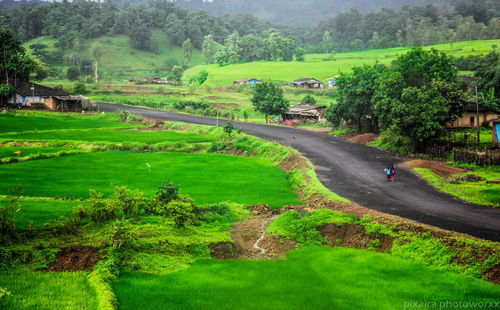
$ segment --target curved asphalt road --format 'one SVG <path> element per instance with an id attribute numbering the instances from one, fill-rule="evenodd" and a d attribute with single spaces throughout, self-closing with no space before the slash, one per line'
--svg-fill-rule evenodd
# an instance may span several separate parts
<path id="1" fill-rule="evenodd" d="M 245 133 L 290 146 L 298 150 L 315 165 L 318 177 L 325 186 L 334 192 L 352 201 L 369 208 L 411 219 L 424 223 L 494 241 L 500 241 L 500 210 L 467 203 L 434 189 L 401 164 L 402 160 L 393 155 L 383 151 L 362 145 L 350 143 L 338 138 L 305 130 L 276 126 L 271 126 L 237 122 L 233 122 L 236 128 L 241 127 Z M 175 121 L 208 125 L 216 125 L 215 119 L 157 110 L 104 103 L 98 103 L 101 110 L 109 111 L 126 110 L 153 119 Z M 394 163 L 396 168 L 396 183 L 386 182 L 384 167 L 390 163 Z M 223 126 L 226 122 L 219 119 L 219 125 Z"/>

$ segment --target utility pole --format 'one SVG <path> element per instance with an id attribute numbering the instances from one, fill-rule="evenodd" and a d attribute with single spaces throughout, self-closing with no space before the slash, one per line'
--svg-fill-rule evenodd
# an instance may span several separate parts
<path id="1" fill-rule="evenodd" d="M 476 109 L 476 118 L 477 136 L 477 149 L 479 152 L 480 148 L 480 133 L 479 116 L 478 98 L 478 93 L 477 86 L 475 86 L 475 91 Z"/>
<path id="2" fill-rule="evenodd" d="M 219 127 L 219 110 L 217 110 L 216 119 L 216 127 Z"/>

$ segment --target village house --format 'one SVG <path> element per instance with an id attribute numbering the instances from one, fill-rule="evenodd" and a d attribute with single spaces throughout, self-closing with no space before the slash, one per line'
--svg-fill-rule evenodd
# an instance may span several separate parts
<path id="1" fill-rule="evenodd" d="M 46 108 L 51 110 L 66 111 L 77 111 L 82 110 L 82 103 L 89 100 L 88 98 L 81 96 L 70 96 L 68 92 L 25 81 L 20 79 L 9 79 L 9 84 L 15 88 L 15 93 L 6 100 L 8 104 L 20 107 L 35 107 Z"/>
<path id="2" fill-rule="evenodd" d="M 262 83 L 262 81 L 255 78 L 244 78 L 246 79 L 242 79 L 236 80 L 235 79 L 234 84 L 239 85 L 245 84 L 249 84 L 253 85 L 258 83 Z"/>
<path id="3" fill-rule="evenodd" d="M 483 123 L 492 121 L 494 119 L 500 117 L 500 112 L 496 111 L 489 107 L 482 105 L 478 105 L 478 110 L 475 104 L 469 104 L 466 108 L 466 113 L 461 117 L 456 120 L 451 124 L 448 124 L 447 128 L 473 128 L 477 126 L 477 120 L 476 122 L 477 114 L 477 109 L 479 112 L 479 125 L 481 126 Z"/>
<path id="4" fill-rule="evenodd" d="M 295 87 L 314 88 L 323 88 L 323 83 L 313 78 L 300 78 L 294 81 L 290 82 L 290 84 Z"/>
<path id="5" fill-rule="evenodd" d="M 325 108 L 326 110 L 326 106 L 318 105 L 302 104 L 290 107 L 289 110 L 282 115 L 283 121 L 288 125 L 296 125 L 299 121 L 303 121 L 303 122 L 308 120 L 316 122 L 325 122 L 324 113 Z"/>

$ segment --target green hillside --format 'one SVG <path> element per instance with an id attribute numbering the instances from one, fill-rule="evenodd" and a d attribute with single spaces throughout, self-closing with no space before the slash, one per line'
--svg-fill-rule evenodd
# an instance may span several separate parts
<path id="1" fill-rule="evenodd" d="M 182 53 L 182 49 L 170 42 L 169 38 L 160 30 L 157 29 L 153 31 L 153 37 L 158 46 L 158 51 L 155 55 L 155 53 L 133 49 L 130 44 L 129 36 L 124 35 L 104 36 L 97 39 L 85 40 L 80 51 L 69 49 L 65 51 L 64 58 L 66 63 L 62 66 L 57 66 L 65 72 L 67 68 L 67 59 L 72 53 L 77 53 L 82 57 L 90 59 L 90 47 L 94 41 L 98 41 L 102 44 L 104 52 L 103 56 L 100 62 L 101 77 L 105 80 L 110 80 L 117 81 L 127 79 L 132 76 L 140 76 L 157 75 L 163 78 L 166 74 L 166 59 L 175 59 L 179 64 L 184 65 Z M 55 50 L 56 39 L 45 36 L 31 40 L 23 44 L 29 54 L 33 53 L 29 46 L 36 43 L 41 43 L 48 46 L 47 51 L 51 51 Z M 204 62 L 201 51 L 197 49 L 193 49 L 192 62 L 192 66 L 202 65 Z"/>
<path id="2" fill-rule="evenodd" d="M 398 55 L 410 50 L 410 48 L 391 48 L 356 52 L 338 53 L 333 56 L 328 54 L 313 54 L 305 55 L 305 62 L 266 62 L 264 61 L 240 64 L 229 65 L 222 67 L 218 65 L 202 65 L 194 67 L 185 72 L 184 79 L 187 81 L 192 76 L 204 69 L 209 72 L 207 83 L 212 86 L 224 86 L 232 84 L 235 79 L 248 78 L 269 79 L 281 81 L 290 81 L 302 77 L 313 77 L 326 83 L 328 78 L 334 76 L 340 72 L 350 70 L 352 67 L 367 64 L 372 65 L 378 62 L 382 64 L 390 64 Z M 425 47 L 427 49 L 434 48 L 445 51 L 456 57 L 471 55 L 486 54 L 492 50 L 492 45 L 500 46 L 500 40 L 480 40 L 476 41 L 455 42 L 453 45 L 447 44 L 436 45 Z"/>

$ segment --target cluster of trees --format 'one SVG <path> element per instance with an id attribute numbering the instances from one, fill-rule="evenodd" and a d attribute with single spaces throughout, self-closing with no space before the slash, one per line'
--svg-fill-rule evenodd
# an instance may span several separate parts
<path id="1" fill-rule="evenodd" d="M 119 8 L 112 2 L 108 0 L 103 3 L 90 1 L 68 2 L 55 2 L 51 5 L 33 6 L 27 6 L 15 9 L 0 8 L 0 16 L 3 16 L 4 21 L 15 33 L 18 38 L 25 41 L 44 35 L 50 35 L 58 39 L 58 46 L 64 48 L 73 45 L 75 39 L 82 39 L 95 38 L 109 34 L 125 34 L 130 37 L 132 46 L 138 49 L 155 51 L 157 47 L 152 37 L 151 28 L 163 29 L 177 46 L 181 46 L 186 39 L 190 39 L 194 48 L 201 48 L 205 35 L 212 35 L 215 41 L 223 42 L 226 37 L 235 32 L 241 35 L 257 34 L 267 29 L 268 25 L 259 22 L 256 18 L 249 15 L 239 16 L 226 15 L 218 17 L 211 16 L 203 11 L 193 11 L 182 8 L 167 0 L 152 0 L 148 2 L 139 4 L 131 4 L 125 1 Z"/>
<path id="2" fill-rule="evenodd" d="M 467 2 L 461 1 L 453 7 L 430 5 L 419 7 L 403 6 L 399 11 L 389 8 L 384 8 L 377 12 L 363 14 L 357 9 L 351 9 L 321 22 L 307 31 L 305 36 L 298 36 L 300 44 L 308 45 L 310 51 L 322 51 L 323 34 L 328 30 L 339 51 L 348 51 L 406 46 L 428 45 L 468 40 L 485 39 L 496 39 L 500 37 L 500 5 L 498 1 L 487 1 Z"/>
<path id="3" fill-rule="evenodd" d="M 398 135 L 411 141 L 411 147 L 416 151 L 424 151 L 427 146 L 441 137 L 446 124 L 452 121 L 463 114 L 468 100 L 464 91 L 466 87 L 457 79 L 457 70 L 451 58 L 444 53 L 433 50 L 427 51 L 420 48 L 414 48 L 409 52 L 400 56 L 392 69 L 388 68 L 382 65 L 355 67 L 351 73 L 342 73 L 337 80 L 338 90 L 338 103 L 329 107 L 325 113 L 328 120 L 337 125 L 343 122 L 356 126 L 358 132 L 383 130 L 392 135 Z"/>
<path id="4" fill-rule="evenodd" d="M 260 35 L 250 34 L 245 36 L 241 36 L 237 33 L 230 34 L 224 42 L 224 48 L 215 54 L 216 62 L 221 65 L 232 64 L 242 62 L 249 62 L 258 60 L 279 61 L 292 61 L 295 55 L 297 60 L 303 60 L 303 53 L 297 53 L 296 42 L 295 37 L 284 37 L 277 31 L 272 29 L 265 31 Z"/>
<path id="5" fill-rule="evenodd" d="M 245 13 L 254 15 L 276 24 L 283 24 L 293 26 L 311 26 L 318 20 L 325 19 L 341 12 L 348 10 L 353 7 L 358 7 L 364 12 L 371 12 L 376 11 L 383 7 L 389 7 L 397 9 L 404 5 L 419 5 L 436 2 L 441 3 L 448 2 L 441 0 L 386 0 L 382 1 L 362 0 L 352 0 L 348 1 L 338 0 L 259 0 L 250 1 L 240 0 L 215 0 L 211 1 L 197 0 L 175 0 L 179 5 L 186 8 L 207 10 L 209 12 L 216 15 L 221 15 L 225 13 L 238 14 Z"/>

